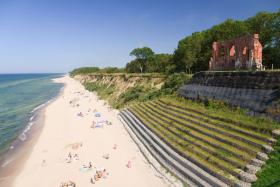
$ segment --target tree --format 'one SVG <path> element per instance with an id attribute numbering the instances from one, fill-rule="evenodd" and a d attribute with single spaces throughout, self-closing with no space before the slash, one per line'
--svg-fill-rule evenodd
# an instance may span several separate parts
<path id="1" fill-rule="evenodd" d="M 202 46 L 202 42 L 204 38 L 203 33 L 204 32 L 198 33 L 200 32 L 196 32 L 191 35 L 192 36 L 187 37 L 183 40 L 179 42 L 179 44 L 178 48 L 175 52 L 175 57 L 177 65 L 177 71 L 180 72 L 190 72 L 194 64 L 198 61 L 198 57 L 201 51 Z"/>
<path id="2" fill-rule="evenodd" d="M 267 67 L 272 67 L 272 63 L 275 68 L 280 68 L 280 64 L 279 60 L 280 56 L 280 11 L 274 13 L 262 12 L 261 12 L 250 18 L 245 21 L 250 29 L 251 34 L 252 33 L 258 33 L 260 38 L 260 41 L 263 47 L 263 64 Z"/>
<path id="3" fill-rule="evenodd" d="M 156 54 L 149 58 L 148 59 L 146 67 L 146 72 L 150 72 L 150 73 L 154 72 L 163 73 L 167 73 L 168 70 L 172 64 L 171 63 L 172 55 L 168 54 Z"/>
<path id="4" fill-rule="evenodd" d="M 131 62 L 127 63 L 125 69 L 127 73 L 140 73 L 141 72 L 139 68 L 139 64 L 137 60 L 137 59 L 133 60 Z"/>
<path id="5" fill-rule="evenodd" d="M 149 58 L 153 56 L 154 54 L 154 52 L 148 47 L 144 47 L 142 48 L 137 48 L 133 49 L 130 53 L 131 56 L 135 56 L 136 58 L 136 62 L 138 65 L 140 69 L 141 74 L 143 72 L 148 59 Z"/>

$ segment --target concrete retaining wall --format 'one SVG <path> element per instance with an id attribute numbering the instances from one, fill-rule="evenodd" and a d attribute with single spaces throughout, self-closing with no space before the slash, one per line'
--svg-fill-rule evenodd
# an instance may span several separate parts
<path id="1" fill-rule="evenodd" d="M 202 100 L 213 99 L 221 100 L 231 105 L 249 109 L 250 110 L 259 113 L 264 113 L 268 107 L 272 105 L 274 101 L 278 100 L 280 96 L 280 72 L 200 72 L 195 74 L 191 80 L 187 84 L 183 86 L 178 90 L 178 94 L 184 97 L 191 99 L 198 99 Z"/>

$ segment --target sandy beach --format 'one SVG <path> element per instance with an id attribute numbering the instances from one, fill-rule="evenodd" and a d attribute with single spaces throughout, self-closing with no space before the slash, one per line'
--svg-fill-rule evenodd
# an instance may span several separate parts
<path id="1" fill-rule="evenodd" d="M 117 117 L 118 111 L 110 109 L 103 101 L 99 100 L 95 94 L 87 92 L 80 83 L 66 76 L 55 80 L 57 82 L 66 84 L 63 91 L 56 100 L 46 107 L 44 116 L 44 126 L 29 156 L 24 163 L 20 172 L 13 182 L 13 186 L 18 187 L 37 186 L 44 187 L 51 187 L 60 186 L 62 182 L 72 181 L 79 187 L 96 186 L 149 186 L 158 187 L 167 185 L 161 177 L 149 163 L 148 163 L 126 131 L 122 124 Z M 102 171 L 102 176 L 96 180 L 93 178 L 97 171 Z"/>

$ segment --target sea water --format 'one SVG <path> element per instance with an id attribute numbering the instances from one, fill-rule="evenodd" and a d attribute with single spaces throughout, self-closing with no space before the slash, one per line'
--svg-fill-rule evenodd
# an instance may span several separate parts
<path id="1" fill-rule="evenodd" d="M 60 90 L 63 86 L 62 84 L 54 83 L 51 79 L 63 76 L 59 74 L 0 74 L 0 160 L 3 155 L 10 150 L 15 148 L 13 142 L 18 141 L 24 142 L 27 137 L 29 132 L 34 124 L 34 120 L 36 117 L 36 112 L 57 96 Z"/>

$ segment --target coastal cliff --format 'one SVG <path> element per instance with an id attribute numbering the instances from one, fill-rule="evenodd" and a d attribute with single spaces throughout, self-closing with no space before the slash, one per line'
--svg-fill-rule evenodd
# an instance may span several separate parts
<path id="1" fill-rule="evenodd" d="M 107 74 L 105 73 L 93 73 L 91 74 L 79 74 L 72 76 L 77 80 L 83 84 L 87 90 L 91 91 L 95 91 L 101 99 L 108 101 L 111 106 L 115 108 L 122 108 L 136 102 L 143 102 L 152 100 L 158 98 L 162 96 L 171 95 L 177 95 L 177 90 L 186 82 L 191 79 L 191 75 L 183 73 L 176 73 L 168 76 L 163 74 L 155 74 L 157 73 L 149 74 L 138 74 L 116 73 Z"/>
<path id="2" fill-rule="evenodd" d="M 123 73 L 107 74 L 101 74 L 98 73 L 94 74 L 78 75 L 74 76 L 74 78 L 83 84 L 90 83 L 97 83 L 101 85 L 107 85 L 107 87 L 114 87 L 116 88 L 116 92 L 112 94 L 117 96 L 124 92 L 130 88 L 137 86 L 142 86 L 147 88 L 156 89 L 160 89 L 164 83 L 166 76 L 158 74 L 149 75 L 149 74 L 142 75 L 140 74 L 127 74 Z"/>
<path id="3" fill-rule="evenodd" d="M 96 92 L 100 98 L 105 100 L 109 102 L 109 104 L 115 108 L 121 108 L 129 103 L 140 100 L 141 101 L 148 100 L 159 95 L 162 88 L 166 80 L 166 76 L 159 74 L 127 74 L 121 73 L 105 74 L 98 73 L 94 74 L 75 75 L 74 78 L 83 84 L 87 90 Z"/>

